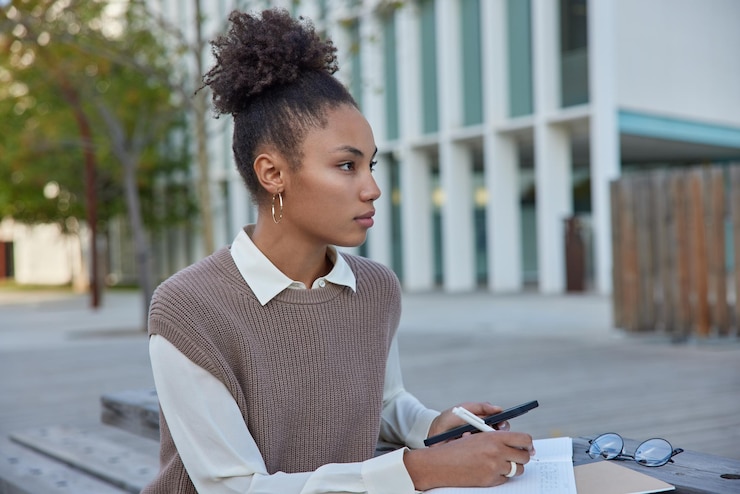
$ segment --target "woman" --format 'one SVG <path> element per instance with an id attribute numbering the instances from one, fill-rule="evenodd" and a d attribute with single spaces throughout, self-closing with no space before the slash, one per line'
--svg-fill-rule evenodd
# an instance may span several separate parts
<path id="1" fill-rule="evenodd" d="M 149 319 L 151 361 L 161 407 L 161 471 L 145 492 L 239 492 L 282 493 L 360 492 L 401 494 L 440 486 L 495 485 L 506 481 L 510 473 L 521 474 L 533 450 L 529 435 L 504 431 L 475 434 L 424 449 L 423 439 L 462 424 L 453 413 L 428 410 L 402 387 L 395 332 L 400 318 L 400 286 L 394 274 L 383 266 L 360 257 L 338 253 L 334 246 L 360 246 L 373 223 L 374 203 L 381 193 L 371 174 L 377 149 L 370 127 L 347 90 L 332 76 L 336 69 L 335 47 L 319 39 L 311 25 L 294 20 L 283 10 L 268 10 L 257 16 L 232 12 L 230 32 L 212 42 L 216 64 L 203 80 L 212 90 L 217 113 L 234 115 L 233 147 L 236 164 L 259 210 L 256 224 L 247 226 L 228 248 L 223 248 L 165 281 L 153 296 Z M 463 406 L 482 417 L 501 410 L 488 403 L 467 403 Z M 377 439 L 407 446 L 374 458 Z"/>

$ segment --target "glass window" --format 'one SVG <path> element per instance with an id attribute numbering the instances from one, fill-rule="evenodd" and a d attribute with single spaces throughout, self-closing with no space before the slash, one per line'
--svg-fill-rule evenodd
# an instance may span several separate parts
<path id="1" fill-rule="evenodd" d="M 531 43 L 531 5 L 530 0 L 507 0 L 508 50 L 508 81 L 509 103 L 509 116 L 514 117 L 533 114 L 532 62 Z"/>
<path id="2" fill-rule="evenodd" d="M 430 177 L 432 205 L 432 221 L 433 261 L 433 270 L 434 282 L 441 285 L 444 279 L 443 258 L 443 237 L 442 214 L 442 208 L 444 204 L 445 196 L 441 183 L 441 177 L 438 156 L 434 156 L 430 161 Z"/>
<path id="3" fill-rule="evenodd" d="M 488 272 L 487 249 L 486 220 L 486 207 L 488 200 L 488 193 L 485 184 L 483 157 L 482 149 L 473 149 L 473 192 L 474 238 L 475 262 L 476 282 L 484 286 L 487 282 Z"/>
<path id="4" fill-rule="evenodd" d="M 463 0 L 461 6 L 461 14 L 462 52 L 461 56 L 462 64 L 464 110 L 463 121 L 465 125 L 475 125 L 483 122 L 482 83 L 481 50 L 480 0 Z"/>
<path id="5" fill-rule="evenodd" d="M 398 277 L 403 282 L 403 243 L 401 212 L 402 202 L 400 175 L 400 168 L 398 160 L 391 154 L 387 159 L 390 171 L 391 209 L 391 230 L 392 252 L 391 267 Z"/>
<path id="6" fill-rule="evenodd" d="M 589 99 L 588 84 L 588 53 L 587 0 L 560 0 L 560 25 L 561 79 L 561 105 L 565 107 L 581 104 L 588 103 Z"/>
<path id="7" fill-rule="evenodd" d="M 438 131 L 438 116 L 437 97 L 438 89 L 437 72 L 435 6 L 434 0 L 421 0 L 420 5 L 421 24 L 422 88 L 422 97 L 423 129 L 424 133 L 433 133 Z"/>

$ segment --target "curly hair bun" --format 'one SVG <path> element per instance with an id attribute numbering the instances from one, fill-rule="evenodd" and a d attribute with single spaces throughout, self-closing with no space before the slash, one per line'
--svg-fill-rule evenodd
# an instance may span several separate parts
<path id="1" fill-rule="evenodd" d="M 337 71 L 336 49 L 330 40 L 322 41 L 316 33 L 313 24 L 305 18 L 293 19 L 285 9 L 270 9 L 262 12 L 260 16 L 234 11 L 229 15 L 230 30 L 210 43 L 217 63 L 202 79 L 213 91 L 213 100 L 216 112 L 222 114 L 236 114 L 244 110 L 252 98 L 274 87 L 290 84 L 307 71 L 324 71 L 330 75 Z"/>

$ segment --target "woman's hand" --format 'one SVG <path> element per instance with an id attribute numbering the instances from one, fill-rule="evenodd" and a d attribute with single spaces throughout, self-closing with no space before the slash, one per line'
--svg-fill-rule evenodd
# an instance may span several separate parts
<path id="1" fill-rule="evenodd" d="M 443 411 L 432 423 L 429 430 L 428 437 L 430 437 L 445 432 L 466 423 L 452 412 L 453 407 Z M 461 407 L 482 418 L 501 412 L 504 409 L 486 402 L 468 402 L 458 405 Z M 509 423 L 505 421 L 498 424 L 493 424 L 494 429 L 505 431 L 509 430 Z"/>
<path id="2" fill-rule="evenodd" d="M 431 447 L 406 452 L 404 462 L 416 489 L 421 490 L 444 486 L 469 487 L 495 486 L 507 481 L 512 468 L 512 461 L 516 466 L 516 475 L 521 475 L 524 471 L 524 466 L 534 453 L 531 436 L 522 432 L 494 431 L 471 434 Z"/>

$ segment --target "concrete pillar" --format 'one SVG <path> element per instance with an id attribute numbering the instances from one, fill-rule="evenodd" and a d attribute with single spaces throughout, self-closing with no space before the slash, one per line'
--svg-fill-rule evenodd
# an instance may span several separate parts
<path id="1" fill-rule="evenodd" d="M 461 127 L 462 119 L 461 47 L 459 3 L 446 0 L 436 0 L 436 20 L 438 60 L 437 76 L 439 83 L 438 105 L 439 109 L 439 152 L 440 182 L 445 198 L 441 207 L 442 233 L 443 277 L 445 291 L 468 291 L 475 288 L 475 273 L 472 172 L 472 155 L 470 150 L 454 141 L 452 133 Z"/>
<path id="2" fill-rule="evenodd" d="M 441 208 L 442 220 L 442 245 L 444 290 L 450 292 L 474 290 L 476 284 L 475 275 L 474 227 L 473 216 L 473 193 L 472 176 L 473 160 L 471 151 L 464 146 L 444 141 L 440 146 L 440 163 L 441 185 L 444 192 L 444 200 Z"/>
<path id="3" fill-rule="evenodd" d="M 406 147 L 400 152 L 401 210 L 403 271 L 404 288 L 411 291 L 428 290 L 433 286 L 432 216 L 430 166 L 428 157 L 424 154 Z"/>
<path id="4" fill-rule="evenodd" d="M 391 215 L 392 211 L 391 196 L 390 161 L 384 154 L 377 157 L 378 164 L 375 169 L 374 177 L 382 193 L 380 198 L 374 202 L 376 210 L 374 226 L 369 231 L 367 240 L 368 252 L 368 257 L 387 266 L 392 266 L 392 232 Z"/>
<path id="5" fill-rule="evenodd" d="M 544 293 L 557 293 L 565 291 L 565 259 L 563 233 L 563 220 L 572 214 L 572 192 L 570 135 L 565 127 L 548 123 L 549 119 L 560 106 L 560 81 L 558 41 L 558 3 L 547 0 L 532 0 L 533 67 L 535 106 L 535 136 L 534 140 L 535 162 L 537 249 L 539 290 Z"/>
<path id="6" fill-rule="evenodd" d="M 398 73 L 399 108 L 399 120 L 400 142 L 420 137 L 422 112 L 420 88 L 422 83 L 420 65 L 421 56 L 420 39 L 420 20 L 416 14 L 415 9 L 408 7 L 397 11 L 396 25 Z"/>
<path id="7" fill-rule="evenodd" d="M 256 222 L 256 208 L 251 201 L 251 197 L 241 176 L 236 171 L 230 175 L 229 184 L 229 203 L 227 206 L 230 211 L 230 217 L 231 223 L 229 227 L 229 234 L 233 237 L 247 224 Z"/>
<path id="8" fill-rule="evenodd" d="M 609 294 L 612 290 L 611 206 L 610 202 L 609 183 L 620 175 L 620 163 L 619 132 L 617 119 L 615 54 L 614 7 L 613 0 L 600 0 L 588 2 L 589 88 L 591 110 L 590 129 L 590 159 L 592 220 L 594 251 L 595 289 L 600 293 Z"/>
<path id="9" fill-rule="evenodd" d="M 508 120 L 508 83 L 506 77 L 508 72 L 506 12 L 506 0 L 490 0 L 481 3 L 483 57 L 484 117 L 485 126 L 484 145 L 484 175 L 488 199 L 486 214 L 487 253 L 488 265 L 488 289 L 495 292 L 519 291 L 523 287 L 521 232 L 521 214 L 519 200 L 519 159 L 516 141 L 513 137 L 503 135 L 496 131 L 497 126 Z"/>
<path id="10" fill-rule="evenodd" d="M 496 292 L 511 292 L 521 290 L 523 286 L 521 232 L 521 217 L 519 191 L 519 161 L 517 145 L 513 138 L 496 134 L 490 134 L 485 137 L 484 145 L 485 181 L 488 194 L 488 206 L 487 210 L 488 280 L 489 290 Z"/>
<path id="11" fill-rule="evenodd" d="M 546 125 L 535 128 L 535 168 L 536 202 L 537 250 L 539 290 L 543 293 L 560 293 L 565 291 L 565 273 L 564 220 L 572 214 L 571 144 L 569 132 L 565 127 L 557 125 Z"/>
<path id="12" fill-rule="evenodd" d="M 428 155 L 411 147 L 410 142 L 421 135 L 421 79 L 419 62 L 421 58 L 419 18 L 413 8 L 402 8 L 397 13 L 396 26 L 398 33 L 402 33 L 404 42 L 397 44 L 398 51 L 399 101 L 401 107 L 399 113 L 400 141 L 404 143 L 398 152 L 400 175 L 403 272 L 404 288 L 411 291 L 430 289 L 433 285 L 432 230 L 430 168 Z"/>
<path id="13" fill-rule="evenodd" d="M 376 16 L 368 15 L 363 17 L 360 27 L 361 44 L 360 49 L 362 68 L 363 113 L 372 126 L 376 142 L 386 135 L 385 126 L 385 111 L 384 96 L 382 92 L 383 84 L 383 44 L 371 41 L 383 29 Z M 388 266 L 392 265 L 391 185 L 389 163 L 387 156 L 380 155 L 376 157 L 378 163 L 375 169 L 374 177 L 381 190 L 381 196 L 375 203 L 376 211 L 374 227 L 369 231 L 367 242 L 368 256 L 373 259 Z"/>

